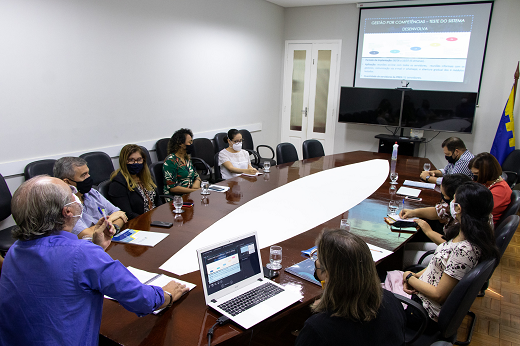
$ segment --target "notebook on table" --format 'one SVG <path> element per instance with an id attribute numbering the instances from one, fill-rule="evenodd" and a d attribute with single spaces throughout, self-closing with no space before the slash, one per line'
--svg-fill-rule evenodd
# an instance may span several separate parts
<path id="1" fill-rule="evenodd" d="M 273 315 L 303 298 L 299 291 L 283 289 L 284 287 L 270 280 L 264 278 L 261 257 L 256 232 L 245 234 L 238 238 L 223 241 L 197 250 L 197 254 L 206 304 L 235 322 L 244 328 L 247 329 Z"/>

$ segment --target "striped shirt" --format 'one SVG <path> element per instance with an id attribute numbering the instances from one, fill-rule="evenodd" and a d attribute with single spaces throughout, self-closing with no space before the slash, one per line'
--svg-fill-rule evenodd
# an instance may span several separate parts
<path id="1" fill-rule="evenodd" d="M 471 178 L 474 176 L 468 166 L 469 161 L 475 156 L 468 151 L 470 150 L 466 150 L 459 158 L 454 164 L 450 163 L 447 164 L 444 169 L 440 169 L 444 177 L 445 175 L 455 174 L 459 173 L 464 174 Z M 441 185 L 443 177 L 439 177 L 436 181 L 437 185 Z"/>

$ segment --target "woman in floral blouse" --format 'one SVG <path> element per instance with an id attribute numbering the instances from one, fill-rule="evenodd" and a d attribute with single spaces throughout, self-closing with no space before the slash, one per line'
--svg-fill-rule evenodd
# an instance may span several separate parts
<path id="1" fill-rule="evenodd" d="M 164 194 L 183 194 L 192 192 L 200 188 L 201 180 L 190 159 L 190 155 L 193 151 L 193 134 L 191 130 L 183 128 L 174 133 L 169 142 L 168 147 L 168 155 L 165 160 L 163 165 L 164 183 Z"/>

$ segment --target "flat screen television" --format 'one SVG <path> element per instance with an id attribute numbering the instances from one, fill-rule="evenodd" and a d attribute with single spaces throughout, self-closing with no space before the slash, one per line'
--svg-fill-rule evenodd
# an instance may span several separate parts
<path id="1" fill-rule="evenodd" d="M 339 112 L 338 121 L 341 122 L 388 126 L 399 126 L 400 122 L 400 110 L 402 98 L 402 91 L 395 89 L 356 88 L 352 87 L 342 87 L 341 91 Z"/>
<path id="2" fill-rule="evenodd" d="M 471 133 L 473 126 L 475 116 L 477 92 L 459 92 L 435 91 L 413 90 L 405 90 L 402 109 L 401 127 L 437 131 Z"/>

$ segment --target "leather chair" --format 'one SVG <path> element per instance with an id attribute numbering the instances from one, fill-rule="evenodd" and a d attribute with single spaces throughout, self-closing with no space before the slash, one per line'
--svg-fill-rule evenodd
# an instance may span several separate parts
<path id="1" fill-rule="evenodd" d="M 511 201 L 507 208 L 504 211 L 496 226 L 499 227 L 509 216 L 517 214 L 520 208 L 520 191 L 516 190 L 513 190 L 511 196 Z"/>
<path id="2" fill-rule="evenodd" d="M 475 300 L 480 289 L 484 283 L 491 274 L 496 264 L 496 259 L 489 259 L 478 264 L 461 279 L 453 289 L 441 308 L 438 320 L 438 330 L 428 334 L 424 332 L 414 339 L 418 331 L 407 327 L 406 334 L 406 345 L 430 345 L 437 341 L 446 341 L 453 344 L 456 342 L 460 345 L 468 345 L 471 339 L 476 320 L 475 314 L 469 310 Z M 467 340 L 462 342 L 456 341 L 457 337 L 457 331 L 467 314 L 472 320 L 467 335 Z M 419 311 L 419 316 L 424 316 L 426 312 L 421 305 Z M 409 304 L 403 297 L 396 294 L 395 296 L 404 303 Z"/>
<path id="3" fill-rule="evenodd" d="M 89 169 L 89 173 L 93 180 L 93 185 L 98 185 L 104 181 L 110 179 L 110 175 L 114 170 L 114 166 L 111 157 L 107 154 L 103 152 L 87 152 L 79 156 L 87 161 L 87 165 Z"/>
<path id="4" fill-rule="evenodd" d="M 325 156 L 324 150 L 322 145 L 320 141 L 313 139 L 309 139 L 311 140 L 306 140 L 304 141 L 302 146 L 303 152 L 303 159 L 306 159 L 318 157 Z"/>
<path id="5" fill-rule="evenodd" d="M 102 182 L 98 185 L 98 190 L 101 194 L 103 196 L 108 200 L 110 200 L 108 192 L 111 181 L 110 179 Z"/>
<path id="6" fill-rule="evenodd" d="M 168 145 L 170 138 L 162 138 L 156 142 L 155 149 L 156 147 L 156 153 L 158 161 L 164 161 L 167 156 Z"/>
<path id="7" fill-rule="evenodd" d="M 146 157 L 146 161 L 148 168 L 152 164 L 152 160 L 149 152 L 148 149 L 143 146 L 140 146 L 140 147 L 143 151 Z"/>
<path id="8" fill-rule="evenodd" d="M 516 149 L 508 155 L 502 164 L 503 178 L 505 174 L 505 179 L 512 189 L 514 188 L 520 177 L 520 149 Z"/>
<path id="9" fill-rule="evenodd" d="M 0 173 L 0 221 L 7 219 L 11 214 L 11 201 L 12 197 L 11 193 L 3 176 Z M 5 254 L 14 243 L 15 239 L 11 235 L 12 229 L 17 226 L 11 226 L 4 229 L 0 230 L 0 252 L 4 257 Z"/>
<path id="10" fill-rule="evenodd" d="M 278 164 L 282 164 L 284 163 L 298 161 L 298 157 L 296 149 L 293 144 L 285 142 L 286 143 L 281 143 L 277 145 L 276 150 L 276 155 Z"/>
<path id="11" fill-rule="evenodd" d="M 218 152 L 214 154 L 214 160 L 215 164 L 214 169 L 214 177 L 215 183 L 219 182 L 223 180 L 221 172 L 221 169 L 218 163 L 219 152 Z"/>
<path id="12" fill-rule="evenodd" d="M 39 175 L 46 174 L 53 177 L 53 169 L 54 165 L 57 160 L 53 159 L 46 159 L 32 162 L 27 165 L 24 170 L 24 176 L 26 181 L 34 177 Z"/>
<path id="13" fill-rule="evenodd" d="M 162 201 L 165 202 L 169 199 L 173 199 L 173 195 L 169 194 L 164 194 L 163 190 L 164 186 L 163 166 L 164 162 L 165 161 L 157 161 L 159 162 L 154 162 L 150 167 L 150 171 L 152 178 L 154 181 L 157 187 L 157 193 Z"/>
<path id="14" fill-rule="evenodd" d="M 210 182 L 214 182 L 214 180 L 211 168 L 215 167 L 215 149 L 212 140 L 205 138 L 197 138 L 193 140 L 194 150 L 192 157 L 192 161 L 197 171 L 208 172 L 201 177 L 202 180 L 209 180 Z M 209 167 L 209 173 L 207 167 L 197 159 L 203 160 Z"/>
<path id="15" fill-rule="evenodd" d="M 215 153 L 217 153 L 224 149 L 228 147 L 230 145 L 226 142 L 224 142 L 224 138 L 227 137 L 227 133 L 222 133 L 217 133 L 214 137 L 213 139 L 215 148 Z M 214 161 L 217 162 L 219 161 Z"/>
<path id="16" fill-rule="evenodd" d="M 495 239 L 498 250 L 499 250 L 500 258 L 502 257 L 507 247 L 515 233 L 520 223 L 520 216 L 516 215 L 511 215 L 503 221 L 495 230 Z"/>
<path id="17" fill-rule="evenodd" d="M 274 150 L 270 146 L 266 145 L 258 145 L 255 150 L 252 137 L 250 132 L 246 129 L 242 129 L 238 131 L 241 133 L 243 140 L 243 144 L 242 148 L 249 151 L 253 156 L 258 156 L 258 162 L 257 166 L 261 168 L 263 167 L 263 163 L 266 161 L 270 162 L 271 166 L 274 166 L 278 163 L 274 160 L 275 154 Z M 266 148 L 270 150 L 272 155 L 271 158 L 261 157 L 259 149 L 262 148 Z M 251 151 L 255 151 L 253 155 Z"/>

